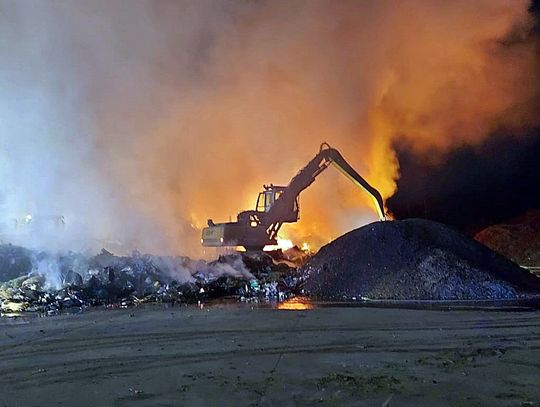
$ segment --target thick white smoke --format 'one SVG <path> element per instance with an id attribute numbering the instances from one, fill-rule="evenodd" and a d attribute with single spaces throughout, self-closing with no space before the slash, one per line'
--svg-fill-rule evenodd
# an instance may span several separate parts
<path id="1" fill-rule="evenodd" d="M 148 178 L 142 165 L 144 151 L 133 151 L 144 138 L 149 152 L 159 140 L 150 135 L 177 100 L 181 100 L 198 85 L 199 66 L 204 58 L 205 48 L 214 36 L 212 22 L 219 28 L 222 6 L 217 2 L 205 4 L 185 3 L 176 5 L 149 1 L 133 3 L 102 1 L 69 1 L 61 2 L 1 1 L 0 6 L 0 56 L 2 63 L 0 74 L 0 175 L 1 241 L 51 249 L 94 249 L 105 247 L 121 252 L 137 248 L 161 252 L 171 250 L 170 240 L 179 243 L 178 237 L 189 224 L 186 218 L 170 218 L 170 212 L 161 212 L 162 196 L 149 194 L 148 184 L 155 181 Z M 167 228 L 176 229 L 176 236 L 167 236 Z"/>

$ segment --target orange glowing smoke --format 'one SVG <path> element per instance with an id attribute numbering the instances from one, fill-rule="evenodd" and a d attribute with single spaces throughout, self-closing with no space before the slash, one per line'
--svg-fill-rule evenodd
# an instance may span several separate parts
<path id="1" fill-rule="evenodd" d="M 417 151 L 439 151 L 480 141 L 497 128 L 523 129 L 537 121 L 537 113 L 529 108 L 536 77 L 535 51 L 526 34 L 531 25 L 527 0 L 412 0 L 400 1 L 314 0 L 310 1 L 224 2 L 115 2 L 75 2 L 58 8 L 20 27 L 42 27 L 47 21 L 58 40 L 70 39 L 63 50 L 49 59 L 62 61 L 69 51 L 77 69 L 65 73 L 64 66 L 51 65 L 45 71 L 58 76 L 59 89 L 77 89 L 68 99 L 59 91 L 62 111 L 69 123 L 91 124 L 80 130 L 69 128 L 69 134 L 92 134 L 89 150 L 97 149 L 97 157 L 82 155 L 94 172 L 76 179 L 86 192 L 72 195 L 88 207 L 87 184 L 98 178 L 97 186 L 106 190 L 105 197 L 97 200 L 101 217 L 80 213 L 103 234 L 121 241 L 126 247 L 161 253 L 200 255 L 200 229 L 210 217 L 217 222 L 235 220 L 239 211 L 254 208 L 257 193 L 265 183 L 284 184 L 315 155 L 322 140 L 339 149 L 352 166 L 388 198 L 395 190 L 400 168 L 393 149 L 395 141 L 411 143 Z M 331 167 L 300 197 L 301 221 L 283 228 L 281 237 L 297 244 L 307 242 L 313 250 L 347 231 L 377 219 L 370 197 Z M 89 109 L 74 120 L 71 109 Z M 48 89 L 55 81 L 44 75 Z M 29 65 L 25 59 L 12 70 Z M 38 47 L 57 41 L 38 41 Z"/>
<path id="2" fill-rule="evenodd" d="M 181 157 L 178 170 L 167 168 L 167 175 L 187 193 L 170 192 L 165 202 L 174 205 L 180 216 L 187 211 L 201 224 L 210 216 L 217 220 L 233 219 L 240 210 L 252 208 L 263 183 L 284 184 L 316 154 L 318 144 L 325 140 L 340 150 L 353 166 L 387 198 L 395 192 L 399 169 L 393 149 L 395 140 L 410 142 L 418 149 L 446 149 L 480 140 L 499 126 L 526 126 L 534 120 L 534 112 L 515 108 L 528 97 L 527 81 L 533 74 L 533 55 L 525 42 L 517 49 L 500 46 L 500 42 L 509 32 L 527 28 L 526 1 L 433 2 L 413 1 L 409 2 L 374 3 L 368 6 L 361 2 L 309 2 L 297 10 L 286 3 L 272 2 L 263 7 L 233 33 L 219 42 L 210 59 L 209 72 L 220 72 L 227 80 L 214 83 L 215 88 L 200 99 L 179 106 L 169 123 L 159 129 L 159 134 L 168 134 L 160 152 L 165 155 L 174 146 L 175 156 Z M 281 236 L 297 244 L 306 240 L 315 249 L 347 231 L 377 219 L 370 198 L 333 169 L 328 169 L 301 197 L 301 221 L 284 227 Z M 159 153 L 150 169 L 161 168 L 163 161 Z M 181 171 L 186 167 L 198 171 Z"/>

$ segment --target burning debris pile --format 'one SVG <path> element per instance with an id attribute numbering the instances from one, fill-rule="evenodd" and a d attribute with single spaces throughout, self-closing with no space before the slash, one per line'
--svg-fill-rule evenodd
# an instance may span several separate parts
<path id="1" fill-rule="evenodd" d="M 214 262 L 196 261 L 186 257 L 172 257 L 145 255 L 135 252 L 131 256 L 119 257 L 103 249 L 100 254 L 90 257 L 73 253 L 62 256 L 52 256 L 46 253 L 37 253 L 15 246 L 5 245 L 0 247 L 1 261 L 4 267 L 0 273 L 0 310 L 4 313 L 26 311 L 33 311 L 53 314 L 62 309 L 97 305 L 122 306 L 150 302 L 192 303 L 222 296 L 238 296 L 241 300 L 282 299 L 296 291 L 299 280 L 294 270 L 285 264 L 278 264 L 267 254 L 239 254 L 223 256 Z"/>
<path id="2" fill-rule="evenodd" d="M 493 251 L 471 239 L 441 224 L 421 219 L 410 219 L 399 221 L 377 222 L 352 231 L 323 247 L 306 265 L 305 270 L 308 275 L 305 288 L 313 297 L 336 300 L 350 299 L 443 300 L 466 300 L 519 298 L 540 291 L 540 280 Z"/>

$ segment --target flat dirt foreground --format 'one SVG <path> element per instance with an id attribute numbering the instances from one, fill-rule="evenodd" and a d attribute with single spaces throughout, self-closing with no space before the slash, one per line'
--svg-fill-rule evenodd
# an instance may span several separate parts
<path id="1" fill-rule="evenodd" d="M 217 305 L 201 309 L 194 306 L 156 306 L 117 310 L 103 310 L 46 318 L 0 319 L 0 406 L 211 406 L 293 406 L 298 405 L 349 406 L 535 406 L 540 404 L 540 312 L 447 311 L 361 308 L 319 308 L 301 311 L 289 311 L 246 305 Z"/>

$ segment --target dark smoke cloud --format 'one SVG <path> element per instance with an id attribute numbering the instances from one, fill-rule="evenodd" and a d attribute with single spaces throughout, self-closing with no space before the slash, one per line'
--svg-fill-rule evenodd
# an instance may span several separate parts
<path id="1" fill-rule="evenodd" d="M 522 137 L 499 133 L 489 138 L 482 144 L 474 147 L 466 146 L 456 149 L 433 161 L 433 157 L 428 153 L 420 155 L 407 146 L 395 146 L 400 163 L 402 176 L 398 182 L 398 192 L 388 200 L 389 208 L 397 218 L 416 217 L 426 218 L 449 224 L 473 234 L 487 225 L 501 222 L 522 214 L 528 210 L 540 208 L 540 146 L 540 128 Z"/>
<path id="2" fill-rule="evenodd" d="M 419 152 L 410 144 L 402 141 L 397 141 L 394 146 L 399 163 L 401 176 L 397 183 L 397 191 L 387 202 L 389 208 L 397 218 L 414 217 L 428 218 L 452 225 L 472 234 L 489 225 L 506 221 L 540 207 L 540 128 L 532 128 L 524 132 L 517 132 L 506 129 L 495 131 L 481 143 L 472 145 L 465 145 L 446 151 L 435 150 Z M 526 102 L 528 108 L 540 115 L 540 1 L 536 0 L 530 4 L 529 11 L 535 20 L 535 24 L 525 33 L 519 30 L 514 31 L 499 42 L 503 48 L 510 49 L 533 45 L 536 50 L 536 74 L 530 81 L 531 93 Z"/>

